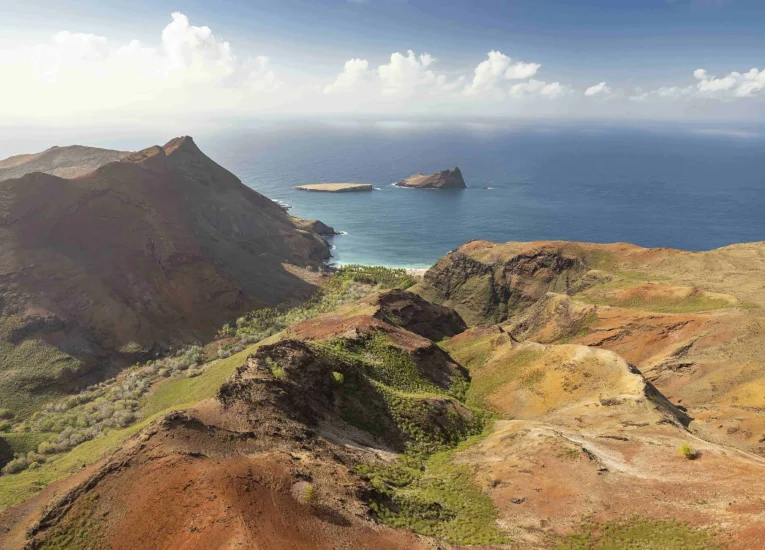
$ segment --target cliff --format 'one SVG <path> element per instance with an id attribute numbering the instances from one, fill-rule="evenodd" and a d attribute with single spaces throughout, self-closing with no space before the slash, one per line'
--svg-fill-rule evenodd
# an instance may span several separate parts
<path id="1" fill-rule="evenodd" d="M 455 168 L 446 170 L 429 175 L 417 174 L 410 176 L 397 184 L 401 187 L 406 187 L 426 189 L 462 189 L 466 187 L 460 168 L 456 167 Z"/>

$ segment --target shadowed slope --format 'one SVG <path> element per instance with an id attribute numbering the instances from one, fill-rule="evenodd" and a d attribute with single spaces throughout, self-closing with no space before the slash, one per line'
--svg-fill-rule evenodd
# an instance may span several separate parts
<path id="1" fill-rule="evenodd" d="M 131 358 L 171 345 L 210 338 L 222 323 L 251 308 L 304 298 L 311 294 L 315 287 L 292 274 L 282 264 L 317 265 L 329 255 L 327 243 L 318 235 L 299 228 L 277 204 L 243 185 L 235 176 L 205 156 L 188 136 L 133 154 L 73 180 L 37 173 L 0 183 L 0 338 L 9 349 L 3 355 L 17 354 L 13 361 L 0 364 L 0 392 L 42 392 L 53 384 L 65 384 L 85 368 L 102 370 L 112 359 Z"/>

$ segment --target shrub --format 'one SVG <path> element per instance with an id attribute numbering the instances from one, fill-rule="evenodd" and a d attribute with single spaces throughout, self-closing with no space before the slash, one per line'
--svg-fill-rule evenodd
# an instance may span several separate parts
<path id="1" fill-rule="evenodd" d="M 305 503 L 311 503 L 315 501 L 316 499 L 316 493 L 315 489 L 313 485 L 310 484 L 306 486 L 304 498 L 305 499 Z"/>
<path id="2" fill-rule="evenodd" d="M 30 463 L 25 456 L 21 456 L 10 461 L 6 465 L 2 470 L 2 474 L 12 474 L 20 472 L 27 469 Z"/>
<path id="3" fill-rule="evenodd" d="M 699 454 L 697 450 L 696 450 L 687 442 L 683 442 L 680 446 L 678 451 L 680 455 L 689 460 L 693 460 L 698 458 Z"/>
<path id="4" fill-rule="evenodd" d="M 6 408 L 0 408 L 0 420 L 9 420 L 13 419 L 15 415 L 8 409 Z"/>
<path id="5" fill-rule="evenodd" d="M 341 385 L 344 383 L 344 375 L 340 372 L 335 372 L 332 372 L 333 379 L 336 385 Z"/>
<path id="6" fill-rule="evenodd" d="M 398 288 L 406 289 L 415 284 L 415 280 L 409 275 L 405 269 L 395 268 L 388 268 L 380 266 L 346 265 L 340 268 L 337 272 L 337 278 L 342 281 L 351 281 L 366 284 L 375 285 L 385 289 Z"/>
<path id="7" fill-rule="evenodd" d="M 50 442 L 44 441 L 39 444 L 38 449 L 38 453 L 43 454 L 51 454 L 56 452 L 56 448 L 54 444 Z"/>

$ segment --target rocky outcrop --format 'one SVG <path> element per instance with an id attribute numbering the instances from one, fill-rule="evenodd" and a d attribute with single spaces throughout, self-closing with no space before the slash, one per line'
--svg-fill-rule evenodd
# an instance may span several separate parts
<path id="1" fill-rule="evenodd" d="M 204 155 L 188 136 L 123 157 L 74 180 L 37 172 L 0 183 L 0 295 L 3 303 L 0 326 L 22 349 L 39 349 L 22 344 L 29 339 L 41 343 L 50 353 L 15 360 L 13 365 L 0 364 L 10 374 L 0 381 L 0 386 L 43 388 L 64 376 L 71 379 L 74 371 L 108 365 L 112 359 L 130 361 L 156 349 L 211 338 L 222 324 L 251 308 L 280 304 L 310 296 L 316 287 L 295 275 L 299 270 L 284 268 L 286 264 L 315 267 L 329 257 L 329 245 L 309 227 L 301 226 L 272 201 L 242 184 L 239 179 Z M 48 371 L 42 357 L 55 363 Z M 34 367 L 28 374 L 23 367 L 27 364 Z"/>
<path id="2" fill-rule="evenodd" d="M 494 243 L 473 241 L 442 258 L 426 273 L 421 284 L 415 290 L 427 300 L 454 308 L 470 325 L 503 322 L 511 315 L 534 303 L 550 291 L 568 293 L 581 288 L 588 270 L 583 258 L 554 245 L 537 245 L 531 243 L 497 255 L 490 254 Z"/>
<path id="3" fill-rule="evenodd" d="M 318 220 L 306 220 L 292 217 L 292 220 L 298 228 L 323 236 L 332 236 L 340 234 L 332 227 Z"/>
<path id="4" fill-rule="evenodd" d="M 459 167 L 454 168 L 428 175 L 424 175 L 420 173 L 410 176 L 397 184 L 401 187 L 406 187 L 426 189 L 462 189 L 466 188 L 465 182 Z"/>
<path id="5" fill-rule="evenodd" d="M 396 289 L 372 295 L 362 302 L 378 308 L 374 317 L 434 341 L 453 336 L 466 330 L 467 326 L 457 312 L 450 308 L 428 302 L 416 294 L 403 290 Z"/>

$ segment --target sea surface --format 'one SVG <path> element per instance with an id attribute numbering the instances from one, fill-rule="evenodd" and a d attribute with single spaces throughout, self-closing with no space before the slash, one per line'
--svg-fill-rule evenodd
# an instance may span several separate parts
<path id="1" fill-rule="evenodd" d="M 469 240 L 518 241 L 556 239 L 598 242 L 626 241 L 645 246 L 705 250 L 739 242 L 765 240 L 765 139 L 757 133 L 714 130 L 601 127 L 584 125 L 559 126 L 482 124 L 284 124 L 277 123 L 204 135 L 196 139 L 202 150 L 238 175 L 248 186 L 291 207 L 292 215 L 321 220 L 345 234 L 332 238 L 334 262 L 426 268 L 444 254 Z M 469 188 L 461 191 L 400 189 L 391 184 L 417 172 L 428 173 L 459 165 Z M 335 194 L 294 191 L 296 185 L 321 182 L 357 182 L 374 184 L 375 192 Z"/>

